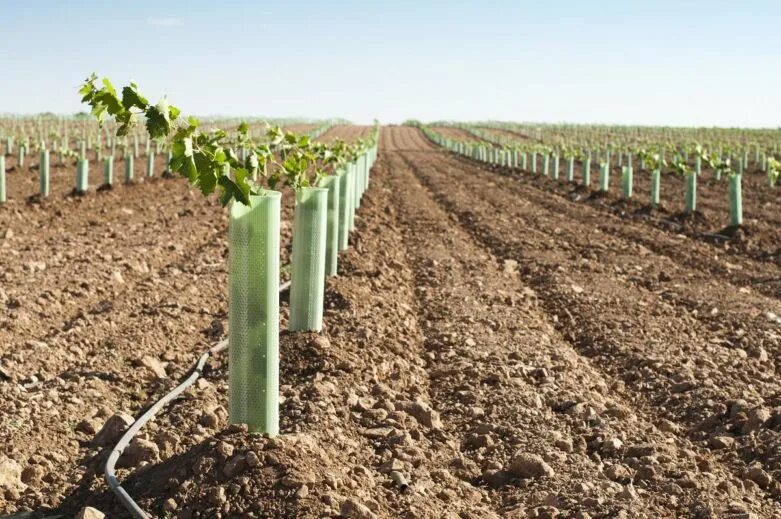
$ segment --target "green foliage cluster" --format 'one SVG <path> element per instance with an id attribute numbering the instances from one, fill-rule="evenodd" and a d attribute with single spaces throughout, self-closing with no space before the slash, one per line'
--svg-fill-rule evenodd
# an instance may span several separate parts
<path id="1" fill-rule="evenodd" d="M 321 177 L 339 170 L 347 163 L 353 161 L 377 142 L 377 128 L 368 140 L 360 139 L 351 145 L 340 141 L 329 144 L 314 141 L 308 136 L 283 131 L 278 127 L 269 127 L 261 139 L 253 139 L 247 122 L 241 122 L 233 132 L 220 129 L 202 130 L 198 119 L 194 117 L 182 118 L 180 109 L 171 104 L 164 98 L 152 105 L 133 82 L 122 88 L 120 95 L 107 77 L 98 82 L 98 77 L 92 73 L 79 90 L 83 102 L 90 105 L 92 114 L 101 125 L 108 117 L 117 122 L 116 136 L 124 136 L 143 119 L 147 133 L 155 140 L 168 140 L 172 154 L 169 166 L 171 171 L 180 173 L 207 196 L 219 188 L 221 204 L 225 205 L 234 200 L 250 206 L 250 196 L 260 194 L 265 188 L 274 189 L 283 184 L 295 189 L 317 184 Z"/>

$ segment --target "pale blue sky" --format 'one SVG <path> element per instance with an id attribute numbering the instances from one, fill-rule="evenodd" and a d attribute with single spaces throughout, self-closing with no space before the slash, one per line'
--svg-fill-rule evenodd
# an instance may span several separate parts
<path id="1" fill-rule="evenodd" d="M 76 112 L 80 107 L 76 90 L 81 79 L 94 71 L 122 84 L 134 78 L 152 100 L 165 94 L 188 113 L 204 114 L 329 117 L 340 116 L 358 122 L 397 122 L 406 118 L 475 120 L 482 119 L 696 125 L 781 126 L 781 0 L 686 0 L 498 1 L 290 2 L 238 1 L 130 1 L 6 0 L 0 4 L 3 21 L 0 39 L 0 112 Z"/>

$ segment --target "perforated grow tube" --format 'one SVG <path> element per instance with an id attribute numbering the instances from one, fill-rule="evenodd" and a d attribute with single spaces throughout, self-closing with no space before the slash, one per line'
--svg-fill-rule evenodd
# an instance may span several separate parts
<path id="1" fill-rule="evenodd" d="M 328 188 L 305 187 L 296 190 L 293 233 L 289 331 L 318 331 L 322 330 L 326 250 L 328 199 Z"/>
<path id="2" fill-rule="evenodd" d="M 349 236 L 349 216 L 352 184 L 348 181 L 350 180 L 347 170 L 342 170 L 337 176 L 339 183 L 339 207 L 338 230 L 338 247 L 340 251 L 347 249 Z"/>
<path id="3" fill-rule="evenodd" d="M 730 221 L 731 225 L 743 225 L 742 196 L 742 176 L 734 173 L 729 175 L 728 179 L 729 183 L 728 187 L 730 207 Z"/>
<path id="4" fill-rule="evenodd" d="M 609 189 L 609 163 L 603 163 L 600 168 L 600 177 L 599 175 L 600 191 L 603 192 L 607 192 Z"/>
<path id="5" fill-rule="evenodd" d="M 686 214 L 693 214 L 696 210 L 696 203 L 697 177 L 696 172 L 692 171 L 686 172 L 686 189 L 685 194 Z"/>
<path id="6" fill-rule="evenodd" d="M 658 206 L 660 202 L 660 183 L 661 173 L 659 169 L 654 169 L 651 174 L 651 206 Z"/>
<path id="7" fill-rule="evenodd" d="M 251 208 L 237 202 L 232 205 L 230 211 L 229 236 L 229 411 L 231 423 L 246 423 L 250 431 L 263 433 L 273 436 L 279 433 L 279 268 L 280 246 L 280 192 L 266 191 L 250 197 Z"/>
<path id="8" fill-rule="evenodd" d="M 134 176 L 134 157 L 131 153 L 125 156 L 125 182 L 129 183 L 133 182 Z"/>
<path id="9" fill-rule="evenodd" d="M 6 183 L 6 179 L 5 156 L 0 154 L 0 204 L 7 202 Z"/>
<path id="10" fill-rule="evenodd" d="M 45 198 L 50 195 L 50 156 L 49 151 L 44 149 L 40 152 L 39 173 L 39 179 L 40 183 L 39 190 L 41 197 Z"/>
<path id="11" fill-rule="evenodd" d="M 583 175 L 582 177 L 584 186 L 589 187 L 591 182 L 591 175 L 590 177 L 591 169 L 591 158 L 589 155 L 585 161 L 583 165 Z"/>
<path id="12" fill-rule="evenodd" d="M 633 190 L 633 168 L 628 165 L 622 167 L 622 184 L 623 198 L 628 199 L 632 198 Z"/>
<path id="13" fill-rule="evenodd" d="M 75 191 L 80 194 L 86 193 L 88 189 L 88 179 L 89 163 L 88 159 L 79 159 L 77 163 L 76 177 L 75 184 Z"/>
<path id="14" fill-rule="evenodd" d="M 113 156 L 109 156 L 104 159 L 104 185 L 109 187 L 113 185 Z"/>
<path id="15" fill-rule="evenodd" d="M 340 189 L 341 185 L 340 178 L 336 176 L 329 176 L 324 178 L 320 182 L 320 187 L 328 189 L 327 215 L 326 232 L 326 250 L 325 269 L 326 275 L 331 276 L 337 275 L 339 243 L 340 213 Z"/>

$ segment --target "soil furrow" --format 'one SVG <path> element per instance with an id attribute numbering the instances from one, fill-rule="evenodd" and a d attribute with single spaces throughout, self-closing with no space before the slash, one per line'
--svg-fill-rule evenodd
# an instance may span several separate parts
<path id="1" fill-rule="evenodd" d="M 679 333 L 691 336 L 695 343 L 672 347 L 661 347 L 650 356 L 644 343 L 637 340 L 637 332 L 626 324 L 641 316 L 647 321 L 648 310 L 660 307 L 651 305 L 653 298 L 647 293 L 623 297 L 619 294 L 627 291 L 623 286 L 608 283 L 591 268 L 583 268 L 586 263 L 571 245 L 559 243 L 553 248 L 546 247 L 550 252 L 540 251 L 540 246 L 532 242 L 515 240 L 510 228 L 505 228 L 505 222 L 523 220 L 532 225 L 535 217 L 508 208 L 519 205 L 517 197 L 502 203 L 502 191 L 491 187 L 472 185 L 451 170 L 446 176 L 450 185 L 466 185 L 457 202 L 453 201 L 452 189 L 444 190 L 445 173 L 436 174 L 436 186 L 429 185 L 477 236 L 489 243 L 507 259 L 521 255 L 526 262 L 532 262 L 528 275 L 541 277 L 540 285 L 549 295 L 550 307 L 568 330 L 572 330 L 571 340 L 590 356 L 595 356 L 602 362 L 606 359 L 609 374 L 631 385 L 635 396 L 651 389 L 652 400 L 645 406 L 662 406 L 669 409 L 671 417 L 693 429 L 707 419 L 713 422 L 691 433 L 694 439 L 731 431 L 737 425 L 730 420 L 713 420 L 719 417 L 721 408 L 744 396 L 755 402 L 743 411 L 754 414 L 773 401 L 763 402 L 761 395 L 774 392 L 771 372 L 766 366 L 749 364 L 747 371 L 736 381 L 733 374 L 718 375 L 716 365 L 735 365 L 738 360 L 730 350 L 709 345 L 707 330 L 692 328 L 692 317 L 676 318 L 676 311 L 663 311 L 660 325 L 643 334 L 655 344 L 674 345 Z M 692 346 L 703 351 L 694 357 L 706 366 L 687 366 L 687 356 L 693 355 Z M 506 210 L 509 218 L 493 218 L 490 222 L 480 221 L 479 213 L 492 214 L 498 210 L 503 217 Z M 649 361 L 655 373 L 652 377 L 637 375 L 638 367 L 648 365 Z M 621 313 L 629 313 L 632 318 L 625 319 L 615 310 L 598 311 L 602 305 L 621 308 Z M 428 167 L 424 169 L 418 168 L 418 174 L 431 177 L 437 168 Z M 744 380 L 753 382 L 750 397 L 743 389 Z M 693 385 L 681 393 L 671 389 L 686 383 Z M 708 384 L 733 389 L 722 392 L 707 388 Z M 542 228 L 555 233 L 560 223 L 549 224 Z M 476 200 L 475 193 L 490 200 L 487 205 Z M 579 297 L 571 286 L 588 295 Z M 624 265 L 630 264 L 631 258 L 617 262 Z M 601 257 L 600 263 L 613 263 Z M 560 248 L 565 254 L 556 253 Z"/>

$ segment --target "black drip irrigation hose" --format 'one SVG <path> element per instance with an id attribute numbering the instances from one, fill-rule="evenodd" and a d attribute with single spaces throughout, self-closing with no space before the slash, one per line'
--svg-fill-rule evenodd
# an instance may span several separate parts
<path id="1" fill-rule="evenodd" d="M 115 474 L 115 466 L 122 453 L 138 432 L 167 404 L 176 398 L 194 383 L 200 376 L 208 358 L 227 349 L 228 345 L 227 339 L 218 343 L 200 356 L 188 378 L 171 391 L 165 395 L 136 420 L 124 434 L 109 455 L 104 471 L 105 479 L 112 491 L 132 516 L 136 519 L 152 519 L 149 515 L 138 505 L 121 485 Z M 280 294 L 290 288 L 290 280 L 280 285 Z"/>

